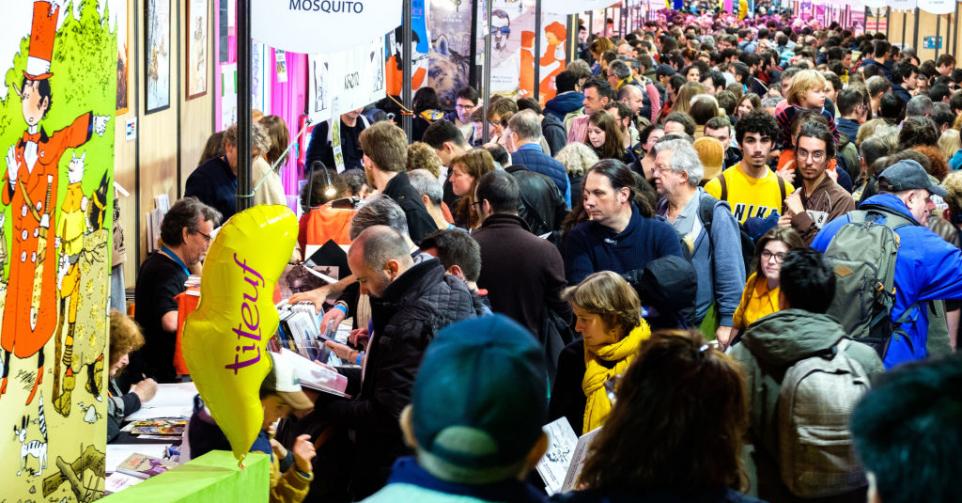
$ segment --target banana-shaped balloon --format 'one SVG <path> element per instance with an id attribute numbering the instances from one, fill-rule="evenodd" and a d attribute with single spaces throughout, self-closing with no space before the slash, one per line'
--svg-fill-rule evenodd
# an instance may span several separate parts
<path id="1" fill-rule="evenodd" d="M 259 398 L 260 385 L 271 369 L 266 345 L 276 331 L 279 319 L 273 300 L 274 287 L 290 258 L 297 238 L 298 228 L 296 217 L 287 207 L 260 205 L 236 214 L 220 229 L 207 254 L 202 276 L 200 301 L 197 309 L 186 320 L 183 339 L 184 356 L 194 382 L 217 424 L 230 442 L 234 456 L 242 462 L 262 427 L 263 411 Z"/>

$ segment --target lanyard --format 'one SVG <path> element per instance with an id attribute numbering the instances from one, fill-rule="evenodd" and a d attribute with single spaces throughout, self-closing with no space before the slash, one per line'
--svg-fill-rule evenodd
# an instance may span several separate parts
<path id="1" fill-rule="evenodd" d="M 190 277 L 190 270 L 178 255 L 171 250 L 165 245 L 161 247 L 161 250 L 183 269 L 186 276 Z"/>

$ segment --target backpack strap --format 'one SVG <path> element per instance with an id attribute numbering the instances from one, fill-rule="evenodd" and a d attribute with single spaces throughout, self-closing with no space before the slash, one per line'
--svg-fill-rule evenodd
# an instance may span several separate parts
<path id="1" fill-rule="evenodd" d="M 776 174 L 776 176 L 778 183 L 780 194 L 781 205 L 780 214 L 785 215 L 785 200 L 787 196 L 787 190 L 784 179 Z"/>
<path id="2" fill-rule="evenodd" d="M 719 178 L 721 190 L 720 196 L 719 200 L 728 201 L 728 191 L 726 177 L 724 171 Z"/>
<path id="3" fill-rule="evenodd" d="M 714 209 L 715 207 L 720 201 L 709 194 L 705 193 L 700 194 L 698 214 L 705 229 L 709 231 L 712 222 Z"/>
<path id="4" fill-rule="evenodd" d="M 851 212 L 852 217 L 859 213 L 863 223 L 867 214 L 871 213 L 882 214 L 885 218 L 884 225 L 888 227 L 894 231 L 902 227 L 915 226 L 920 224 L 890 209 L 880 205 L 870 204 L 860 206 L 861 211 Z"/>

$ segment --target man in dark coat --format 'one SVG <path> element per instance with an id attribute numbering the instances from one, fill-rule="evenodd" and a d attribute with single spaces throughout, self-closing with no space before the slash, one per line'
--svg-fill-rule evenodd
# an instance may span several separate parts
<path id="1" fill-rule="evenodd" d="M 403 209 L 406 216 L 410 236 L 416 245 L 427 235 L 437 231 L 438 227 L 422 203 L 420 195 L 411 185 L 406 173 L 407 159 L 407 137 L 401 129 L 388 121 L 383 121 L 373 125 L 362 132 L 360 137 L 365 173 L 368 179 L 368 185 L 375 188 L 395 201 Z"/>
<path id="2" fill-rule="evenodd" d="M 526 223 L 518 216 L 519 196 L 519 185 L 513 176 L 507 173 L 496 171 L 485 175 L 478 181 L 477 200 L 481 202 L 480 211 L 483 218 L 481 228 L 472 235 L 481 247 L 481 272 L 478 282 L 479 288 L 486 289 L 494 312 L 505 314 L 530 330 L 533 334 L 541 335 L 546 309 L 550 309 L 567 320 L 571 314 L 570 306 L 561 299 L 561 293 L 566 285 L 563 260 L 557 248 L 545 240 L 539 238 L 530 232 Z"/>
<path id="3" fill-rule="evenodd" d="M 355 399 L 316 404 L 315 417 L 352 431 L 354 442 L 354 459 L 350 492 L 354 500 L 360 500 L 380 489 L 386 483 L 394 459 L 409 451 L 404 445 L 398 421 L 402 410 L 411 400 L 411 391 L 423 353 L 437 332 L 453 322 L 478 316 L 472 294 L 463 281 L 445 273 L 439 260 L 431 259 L 415 263 L 410 254 L 407 242 L 401 234 L 387 226 L 373 226 L 362 232 L 352 244 L 348 257 L 348 263 L 363 292 L 371 297 L 372 321 L 373 328 L 362 368 L 360 391 Z"/>

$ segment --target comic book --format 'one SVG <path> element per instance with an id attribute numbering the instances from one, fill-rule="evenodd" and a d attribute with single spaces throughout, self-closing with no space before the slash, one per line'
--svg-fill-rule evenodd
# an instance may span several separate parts
<path id="1" fill-rule="evenodd" d="M 117 472 L 142 479 L 146 479 L 160 474 L 175 466 L 171 461 L 137 453 L 133 453 L 117 467 Z"/>
<path id="2" fill-rule="evenodd" d="M 181 436 L 187 424 L 188 420 L 181 418 L 155 418 L 146 420 L 132 422 L 131 434 L 137 435 Z"/>

